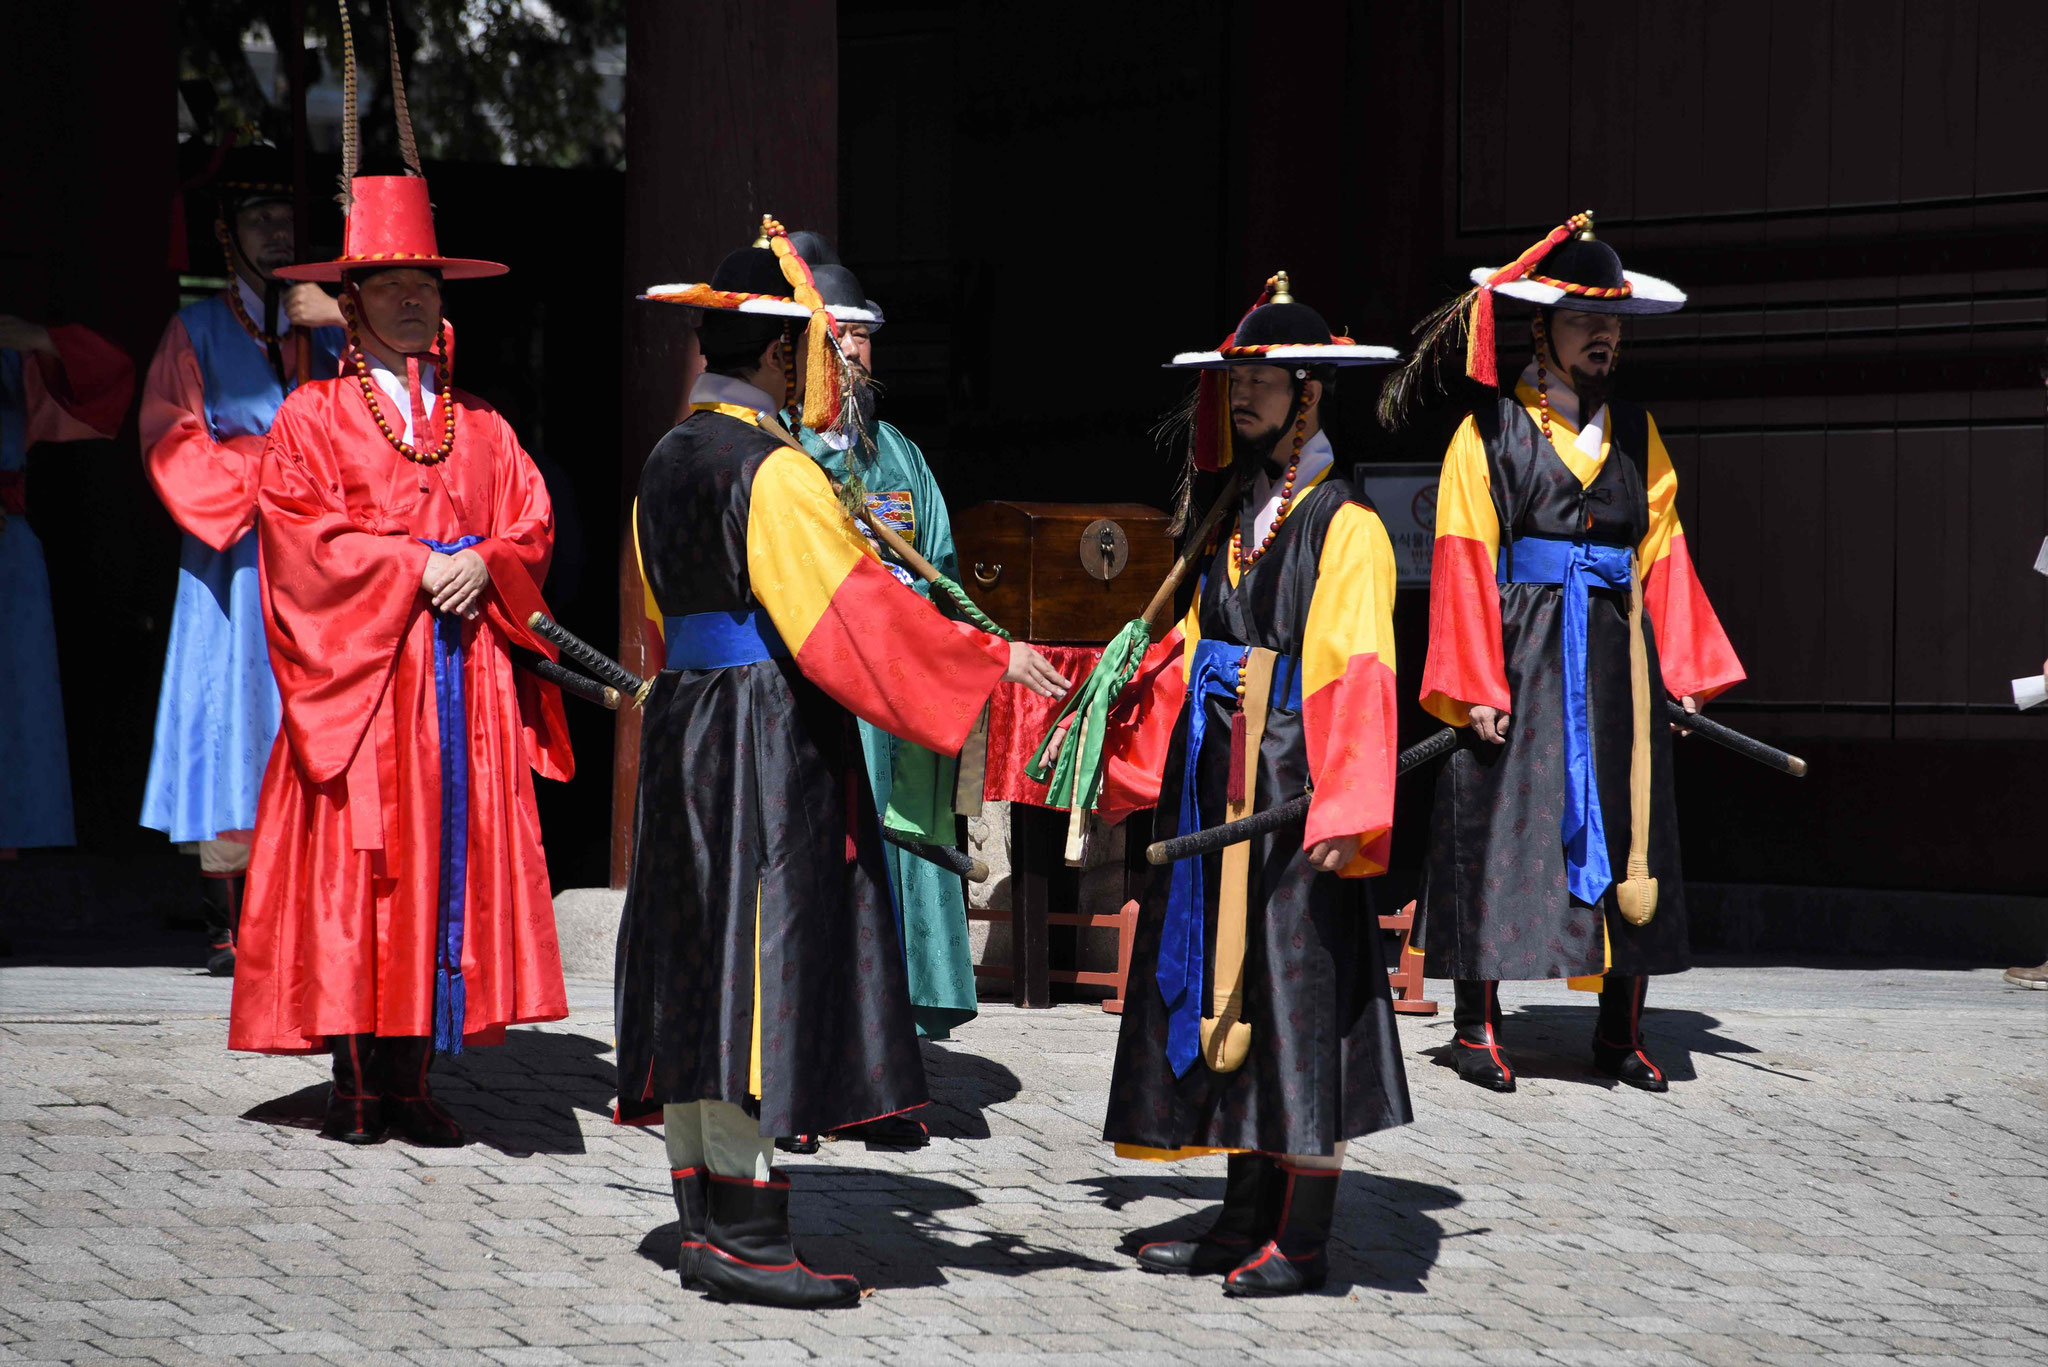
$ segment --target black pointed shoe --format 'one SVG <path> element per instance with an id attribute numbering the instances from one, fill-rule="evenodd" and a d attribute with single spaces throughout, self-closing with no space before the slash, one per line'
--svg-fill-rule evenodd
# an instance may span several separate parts
<path id="1" fill-rule="evenodd" d="M 367 1073 L 372 1063 L 375 1036 L 366 1034 L 327 1037 L 333 1060 L 333 1080 L 320 1134 L 328 1138 L 355 1145 L 375 1144 L 385 1138 L 386 1126 L 382 1101 Z"/>
<path id="2" fill-rule="evenodd" d="M 1600 1074 L 1617 1079 L 1627 1085 L 1653 1093 L 1668 1092 L 1669 1083 L 1660 1067 L 1639 1047 L 1631 1049 L 1596 1038 L 1593 1045 L 1593 1066 Z"/>
<path id="3" fill-rule="evenodd" d="M 1500 1043 L 1501 1014 L 1496 983 L 1489 980 L 1457 980 L 1454 985 L 1454 1037 L 1452 1045 L 1453 1063 L 1461 1079 L 1497 1092 L 1510 1093 L 1516 1090 L 1515 1073 Z"/>
<path id="4" fill-rule="evenodd" d="M 376 1058 L 380 1090 L 388 1123 L 410 1142 L 421 1147 L 461 1147 L 468 1139 L 460 1124 L 432 1099 L 427 1076 L 433 1053 L 431 1040 L 424 1036 L 378 1037 Z"/>
<path id="5" fill-rule="evenodd" d="M 907 1114 L 897 1114 L 842 1127 L 831 1132 L 835 1139 L 864 1141 L 872 1145 L 914 1150 L 926 1147 L 931 1140 L 927 1125 Z"/>
<path id="6" fill-rule="evenodd" d="M 813 1133 L 779 1137 L 774 1142 L 776 1148 L 781 1151 L 798 1155 L 813 1155 L 819 1152 L 821 1144 L 820 1135 Z"/>
<path id="7" fill-rule="evenodd" d="M 1160 1274 L 1213 1275 L 1229 1272 L 1271 1235 L 1277 1216 L 1277 1204 L 1286 1182 L 1274 1159 L 1259 1153 L 1236 1153 L 1229 1155 L 1223 1204 L 1209 1230 L 1195 1239 L 1149 1243 L 1138 1248 L 1136 1258 L 1141 1270 Z"/>
<path id="8" fill-rule="evenodd" d="M 700 1263 L 705 1244 L 707 1221 L 708 1171 L 701 1166 L 684 1169 L 673 1169 L 671 1175 L 679 1221 L 678 1273 L 682 1287 L 688 1289 L 698 1284 Z"/>
<path id="9" fill-rule="evenodd" d="M 1284 1179 L 1277 1222 L 1272 1236 L 1224 1277 L 1224 1294 L 1234 1297 L 1280 1297 L 1319 1289 L 1326 1283 L 1328 1272 L 1327 1247 L 1342 1170 L 1298 1168 L 1280 1161 L 1277 1165 Z"/>
<path id="10" fill-rule="evenodd" d="M 789 1182 L 778 1169 L 766 1183 L 714 1174 L 709 1178 L 707 1231 L 697 1270 L 698 1283 L 717 1300 L 798 1309 L 823 1309 L 858 1304 L 862 1287 L 854 1276 L 821 1274 L 806 1266 L 793 1249 L 789 1226 Z"/>

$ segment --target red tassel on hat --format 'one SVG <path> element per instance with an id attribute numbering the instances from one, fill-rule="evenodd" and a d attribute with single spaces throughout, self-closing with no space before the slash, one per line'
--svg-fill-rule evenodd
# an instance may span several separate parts
<path id="1" fill-rule="evenodd" d="M 1468 336 L 1466 372 L 1469 377 L 1490 387 L 1497 387 L 1495 332 L 1491 294 L 1495 287 L 1522 279 L 1554 248 L 1592 222 L 1590 212 L 1574 215 L 1512 261 L 1492 274 L 1475 294 L 1467 330 Z"/>
<path id="2" fill-rule="evenodd" d="M 1227 400 L 1227 370 L 1207 370 L 1199 376 L 1194 429 L 1193 460 L 1197 469 L 1212 472 L 1228 468 L 1232 460 L 1232 433 Z M 1260 294 L 1245 316 L 1270 302 L 1279 286 L 1278 275 L 1267 278 Z M 1235 344 L 1236 329 L 1219 344 L 1219 351 L 1226 350 Z"/>

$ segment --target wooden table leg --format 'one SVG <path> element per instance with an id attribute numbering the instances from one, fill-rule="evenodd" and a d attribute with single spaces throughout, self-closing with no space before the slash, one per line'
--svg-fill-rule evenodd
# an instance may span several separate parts
<path id="1" fill-rule="evenodd" d="M 1065 814 L 1014 801 L 1010 805 L 1011 835 L 1011 973 L 1013 1004 L 1019 1007 L 1042 1008 L 1050 1006 L 1048 935 L 1049 881 L 1054 863 L 1060 859 L 1065 826 Z"/>

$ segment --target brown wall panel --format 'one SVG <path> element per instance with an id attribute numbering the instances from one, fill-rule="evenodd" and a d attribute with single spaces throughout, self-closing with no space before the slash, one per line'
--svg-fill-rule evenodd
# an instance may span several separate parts
<path id="1" fill-rule="evenodd" d="M 1839 206 L 1897 202 L 1899 192 L 1902 124 L 1899 105 L 1903 85 L 1905 54 L 1901 46 L 1904 0 L 1858 0 L 1835 7 L 1833 22 L 1829 123 L 1830 138 L 1828 203 Z M 1860 225 L 1843 225 L 1853 231 L 1869 231 Z"/>
<path id="2" fill-rule="evenodd" d="M 2048 451 L 2041 428 L 1977 429 L 1972 435 L 1969 469 L 1970 522 L 1968 612 L 1970 616 L 1968 694 L 1971 703 L 2011 704 L 2010 679 L 2036 670 L 2048 648 L 2048 578 L 2034 573 L 2032 566 L 2048 528 Z M 1972 717 L 1972 734 L 1993 738 L 2011 729 L 1983 724 L 1994 719 Z M 2009 718 L 2030 723 L 2034 718 Z"/>
<path id="3" fill-rule="evenodd" d="M 1709 0 L 1702 7 L 1705 18 L 1701 56 L 1704 68 L 1703 105 L 1710 114 L 1701 156 L 1700 209 L 1704 212 L 1755 211 L 1767 206 L 1768 105 L 1764 45 L 1770 30 L 1771 7 L 1767 0 Z"/>
<path id="4" fill-rule="evenodd" d="M 1749 647 L 1755 698 L 1779 701 L 1808 701 L 1825 698 L 1825 596 L 1827 547 L 1824 533 L 1828 498 L 1825 439 L 1818 435 L 1767 435 L 1763 441 L 1762 472 L 1756 509 L 1762 553 L 1743 562 L 1754 566 L 1760 578 L 1754 644 Z"/>
<path id="5" fill-rule="evenodd" d="M 1629 0 L 1575 0 L 1570 13 L 1572 113 L 1569 130 L 1571 210 L 1592 207 L 1617 220 L 1634 217 L 1636 112 L 1638 89 L 1635 34 L 1640 7 Z"/>
<path id="6" fill-rule="evenodd" d="M 1765 697 L 1757 686 L 1763 576 L 1741 568 L 1758 565 L 1767 552 L 1760 512 L 1763 486 L 1763 440 L 1753 435 L 1727 436 L 1705 435 L 1697 443 L 1699 468 L 1697 515 L 1701 539 L 1691 547 L 1699 559 L 1712 558 L 1712 565 L 1701 570 L 1721 622 L 1752 680 L 1741 689 L 1745 698 Z"/>
<path id="7" fill-rule="evenodd" d="M 1832 53 L 1831 6 L 1814 0 L 1791 0 L 1771 6 L 1766 49 L 1759 55 L 1768 65 L 1768 137 L 1765 148 L 1768 207 L 1774 210 L 1822 206 L 1827 203 L 1830 142 L 1829 123 Z"/>
<path id="8" fill-rule="evenodd" d="M 1459 123 L 1455 133 L 1459 228 L 1466 233 L 1496 229 L 1504 224 L 1504 174 L 1508 158 L 1509 22 L 1519 9 L 1503 0 L 1464 0 L 1460 12 L 1459 50 L 1456 60 Z"/>
<path id="9" fill-rule="evenodd" d="M 1653 20 L 1637 23 L 1635 55 L 1636 79 L 1633 209 L 1640 218 L 1671 218 L 1697 212 L 1703 199 L 1702 174 L 1706 126 L 1704 93 L 1706 68 L 1700 57 L 1705 30 L 1705 9 L 1699 5 L 1661 6 Z"/>
<path id="10" fill-rule="evenodd" d="M 1572 70 L 1573 48 L 1569 0 L 1541 0 L 1515 5 L 1507 17 L 1507 53 L 1503 109 L 1507 156 L 1503 174 L 1503 219 L 1508 226 L 1551 225 L 1584 206 L 1564 203 L 1570 196 L 1566 176 L 1572 129 L 1576 124 L 1577 85 L 1561 78 Z"/>
<path id="11" fill-rule="evenodd" d="M 2044 91 L 2048 91 L 2048 8 L 2038 0 L 1979 0 L 1976 87 L 1978 99 L 1975 194 L 1985 195 L 2042 190 L 2048 183 L 2048 140 L 2043 131 L 2048 122 L 2048 105 L 2044 105 Z"/>
<path id="12" fill-rule="evenodd" d="M 1896 719 L 1895 734 L 1902 739 L 1961 738 L 1968 728 L 1962 715 L 1930 715 L 1912 710 L 1912 704 L 1961 704 L 1968 699 L 1970 488 L 1969 475 L 1971 432 L 1960 428 L 1910 431 L 1898 435 L 1899 495 L 1895 508 L 1897 587 L 1895 699 L 1909 708 Z"/>
<path id="13" fill-rule="evenodd" d="M 1868 431 L 1830 434 L 1826 442 L 1825 667 L 1823 700 L 1890 704 L 1892 700 L 1894 605 L 1896 466 L 1894 433 Z M 1890 735 L 1889 715 L 1848 717 L 1850 734 Z"/>
<path id="14" fill-rule="evenodd" d="M 1977 90 L 1977 0 L 1950 0 L 1942 5 L 1911 4 L 1904 10 L 1901 47 L 1912 57 L 1911 77 L 1902 83 L 1898 116 L 1902 134 L 1900 178 L 1901 197 L 1907 200 L 1958 197 L 1972 193 L 1976 142 Z"/>

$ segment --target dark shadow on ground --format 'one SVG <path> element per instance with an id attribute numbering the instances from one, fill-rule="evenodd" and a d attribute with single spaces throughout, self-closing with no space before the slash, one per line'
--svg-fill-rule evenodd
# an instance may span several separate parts
<path id="1" fill-rule="evenodd" d="M 1444 1232 L 1441 1224 L 1426 1212 L 1449 1209 L 1462 1203 L 1462 1197 L 1449 1188 L 1347 1169 L 1340 1192 L 1330 1247 L 1330 1279 L 1325 1293 L 1344 1293 L 1358 1286 L 1397 1293 L 1421 1293 L 1440 1252 Z M 1120 1174 L 1086 1179 L 1074 1184 L 1095 1189 L 1105 1209 L 1120 1210 L 1129 1203 L 1153 1197 L 1211 1202 L 1211 1208 L 1126 1234 L 1120 1250 L 1132 1256 L 1143 1243 L 1193 1238 L 1210 1227 L 1223 1196 L 1223 1177 L 1164 1171 L 1158 1174 Z"/>
<path id="2" fill-rule="evenodd" d="M 1590 994 L 1584 1007 L 1538 1004 L 1508 1011 L 1501 1027 L 1501 1042 L 1515 1071 L 1522 1077 L 1578 1083 L 1605 1089 L 1619 1088 L 1622 1084 L 1592 1070 L 1591 1047 L 1598 1003 Z M 1743 1042 L 1715 1033 L 1722 1025 L 1720 1019 L 1699 1011 L 1648 1006 L 1643 1013 L 1642 1026 L 1646 1050 L 1673 1083 L 1696 1080 L 1695 1054 L 1714 1055 L 1791 1080 L 1808 1081 L 1800 1075 L 1747 1062 L 1736 1056 L 1760 1052 Z M 1447 1043 L 1429 1052 L 1438 1065 L 1454 1069 L 1454 1045 Z"/>
<path id="3" fill-rule="evenodd" d="M 801 1162 L 786 1169 L 792 1180 L 791 1220 L 799 1254 L 816 1270 L 857 1274 L 865 1286 L 886 1290 L 944 1285 L 946 1268 L 958 1268 L 1004 1276 L 1022 1276 L 1050 1269 L 1114 1270 L 1116 1265 L 1066 1250 L 1039 1246 L 1022 1237 L 986 1229 L 989 1219 L 979 1213 L 957 1224 L 948 1221 L 946 1213 L 978 1211 L 982 1200 L 969 1189 L 929 1177 Z M 639 1244 L 640 1254 L 671 1272 L 676 1268 L 679 1240 L 678 1225 L 671 1221 L 650 1231 Z"/>
<path id="4" fill-rule="evenodd" d="M 983 1111 L 1015 1098 L 1021 1092 L 1021 1081 L 1004 1065 L 965 1051 L 959 1047 L 926 1040 L 920 1043 L 932 1104 L 914 1113 L 936 1137 L 973 1140 L 990 1138 L 990 1130 Z"/>
<path id="5" fill-rule="evenodd" d="M 471 1050 L 454 1059 L 437 1060 L 432 1075 L 433 1094 L 468 1131 L 471 1141 L 516 1158 L 540 1154 L 579 1154 L 585 1151 L 578 1111 L 608 1117 L 617 1082 L 613 1065 L 604 1058 L 610 1045 L 587 1036 L 513 1027 L 500 1047 Z M 293 1128 L 318 1130 L 323 1118 L 329 1087 L 322 1082 L 255 1106 L 242 1119 Z M 405 1143 L 394 1136 L 384 1142 Z"/>
<path id="6" fill-rule="evenodd" d="M 9 947 L 0 963 L 9 966 L 31 964 L 107 966 L 189 966 L 202 971 L 208 953 L 197 858 L 178 854 L 167 845 L 146 854 L 90 855 L 68 850 L 24 851 L 18 859 L 0 860 L 0 937 Z"/>

